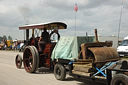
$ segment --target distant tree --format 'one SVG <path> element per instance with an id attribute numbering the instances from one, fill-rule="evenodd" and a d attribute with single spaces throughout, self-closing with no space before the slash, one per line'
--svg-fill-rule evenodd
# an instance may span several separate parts
<path id="1" fill-rule="evenodd" d="M 8 36 L 8 40 L 12 40 L 12 37 L 10 36 Z"/>
<path id="2" fill-rule="evenodd" d="M 5 36 L 4 34 L 3 39 L 7 40 L 6 34 Z"/>
<path id="3" fill-rule="evenodd" d="M 3 37 L 0 36 L 0 41 L 3 41 Z"/>

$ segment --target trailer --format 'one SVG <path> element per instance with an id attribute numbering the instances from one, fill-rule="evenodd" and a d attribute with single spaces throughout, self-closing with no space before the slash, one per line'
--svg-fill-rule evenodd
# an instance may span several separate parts
<path id="1" fill-rule="evenodd" d="M 94 80 L 97 78 L 106 80 L 107 84 L 110 85 L 127 85 L 128 83 L 128 62 L 120 59 L 116 49 L 112 48 L 112 43 L 110 42 L 99 42 L 98 39 L 97 35 L 97 31 L 95 28 L 95 37 L 93 36 L 68 36 L 60 37 L 59 33 L 57 33 L 58 37 L 58 42 L 52 42 L 52 40 L 50 40 L 51 42 L 46 44 L 44 49 L 43 52 L 39 52 L 39 48 L 38 43 L 39 36 L 35 37 L 35 33 L 39 34 L 36 32 L 34 32 L 36 29 L 41 30 L 45 27 L 46 28 L 52 33 L 55 29 L 59 30 L 60 29 L 66 29 L 67 27 L 68 26 L 64 23 L 60 22 L 54 22 L 50 23 L 36 24 L 30 25 L 26 25 L 18 28 L 21 29 L 26 30 L 26 37 L 25 44 L 26 44 L 25 48 L 23 52 L 23 58 L 21 55 L 17 54 L 15 59 L 16 67 L 20 69 L 22 65 L 22 61 L 23 62 L 25 70 L 29 73 L 33 73 L 37 71 L 40 67 L 44 67 L 54 70 L 54 74 L 56 79 L 59 80 L 63 80 L 66 78 L 66 74 L 69 73 L 69 75 L 74 76 L 80 76 L 89 77 Z M 29 29 L 32 29 L 32 36 L 30 39 L 29 36 Z"/>
<path id="2" fill-rule="evenodd" d="M 71 44 L 69 43 L 67 44 L 70 44 L 69 47 L 65 43 L 64 47 L 60 44 L 62 43 L 63 45 L 64 43 L 64 41 L 59 40 L 58 45 L 55 46 L 55 48 L 52 53 L 52 57 L 51 57 L 53 61 L 57 61 L 54 63 L 56 63 L 54 69 L 54 74 L 56 79 L 59 80 L 64 80 L 66 77 L 67 71 L 69 75 L 74 76 L 78 76 L 78 77 L 82 76 L 91 78 L 92 80 L 99 79 L 104 79 L 108 85 L 128 85 L 128 61 L 120 59 L 118 54 L 116 50 L 117 49 L 112 48 L 112 43 L 110 42 L 99 42 L 98 39 L 97 35 L 97 31 L 95 28 L 95 42 L 89 42 L 83 43 L 79 45 L 76 46 L 77 45 L 71 46 L 71 45 L 79 42 L 75 42 Z M 74 52 L 73 48 L 74 50 L 74 47 L 76 47 L 80 48 L 80 50 L 78 51 L 78 49 L 76 48 Z M 68 49 L 60 50 L 62 48 L 65 48 L 63 47 L 67 48 Z M 69 39 L 65 42 L 71 42 L 72 41 L 68 41 Z M 78 54 L 77 55 L 77 51 L 79 52 Z M 66 45 L 68 47 L 65 47 Z M 67 51 L 69 52 L 64 52 Z M 73 54 L 76 53 L 75 55 Z"/>

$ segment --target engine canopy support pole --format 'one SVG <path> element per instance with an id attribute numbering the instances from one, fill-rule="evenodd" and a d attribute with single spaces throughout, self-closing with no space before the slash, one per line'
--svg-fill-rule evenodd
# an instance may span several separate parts
<path id="1" fill-rule="evenodd" d="M 26 29 L 26 40 L 29 40 L 29 29 Z"/>
<path id="2" fill-rule="evenodd" d="M 34 37 L 34 29 L 32 29 L 32 37 Z"/>

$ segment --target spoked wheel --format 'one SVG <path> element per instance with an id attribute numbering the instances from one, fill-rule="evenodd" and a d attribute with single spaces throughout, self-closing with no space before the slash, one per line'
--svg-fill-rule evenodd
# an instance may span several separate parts
<path id="1" fill-rule="evenodd" d="M 37 71 L 39 64 L 39 55 L 37 49 L 33 46 L 27 46 L 24 51 L 23 56 L 23 61 L 25 70 L 30 73 L 35 73 L 33 72 Z"/>
<path id="2" fill-rule="evenodd" d="M 59 64 L 56 64 L 54 70 L 54 74 L 57 80 L 61 80 L 61 81 L 65 79 L 66 75 L 66 71 L 63 65 Z"/>
<path id="3" fill-rule="evenodd" d="M 17 53 L 15 60 L 16 67 L 19 69 L 21 69 L 22 65 L 22 57 L 18 54 Z"/>

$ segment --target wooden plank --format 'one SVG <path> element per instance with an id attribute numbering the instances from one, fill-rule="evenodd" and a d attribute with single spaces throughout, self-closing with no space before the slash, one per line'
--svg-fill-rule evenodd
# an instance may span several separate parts
<path id="1" fill-rule="evenodd" d="M 91 62 L 73 62 L 73 64 L 89 64 Z"/>
<path id="2" fill-rule="evenodd" d="M 73 66 L 85 67 L 92 68 L 92 63 L 88 63 L 90 64 L 81 64 L 83 65 L 79 64 L 73 64 Z"/>
<path id="3" fill-rule="evenodd" d="M 92 62 L 94 60 L 92 59 L 79 59 L 76 61 L 81 62 Z"/>
<path id="4" fill-rule="evenodd" d="M 91 72 L 94 70 L 91 68 L 83 67 L 75 66 L 74 65 L 73 70 L 83 72 L 87 72 L 85 73 Z"/>

